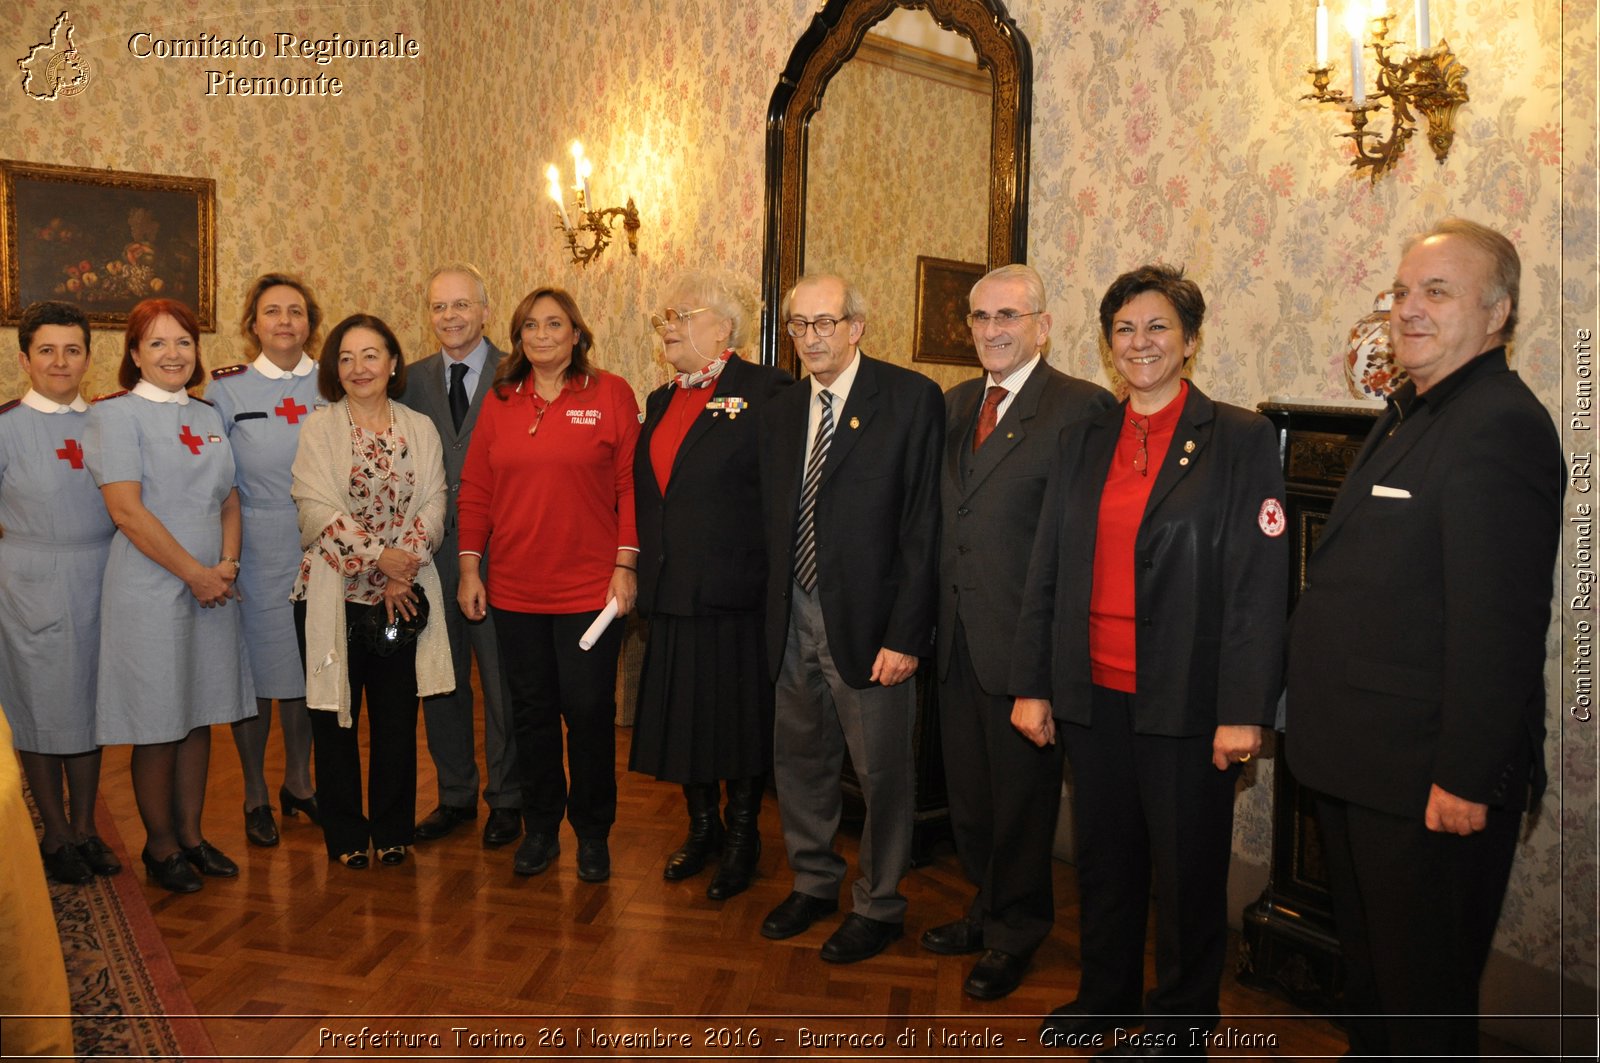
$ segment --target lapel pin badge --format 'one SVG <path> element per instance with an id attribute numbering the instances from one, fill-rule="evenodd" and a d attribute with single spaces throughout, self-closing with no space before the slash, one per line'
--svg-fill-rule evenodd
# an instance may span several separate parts
<path id="1" fill-rule="evenodd" d="M 860 421 L 858 417 L 853 416 L 849 422 L 850 429 L 858 429 L 860 426 Z"/>
<path id="2" fill-rule="evenodd" d="M 1196 443 L 1192 440 L 1187 440 L 1184 445 L 1184 449 L 1185 453 L 1192 453 L 1196 448 Z"/>

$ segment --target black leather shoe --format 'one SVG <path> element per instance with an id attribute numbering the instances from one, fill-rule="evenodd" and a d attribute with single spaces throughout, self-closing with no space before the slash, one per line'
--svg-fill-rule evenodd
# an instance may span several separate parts
<path id="1" fill-rule="evenodd" d="M 181 849 L 183 857 L 201 874 L 212 877 L 235 877 L 240 873 L 237 864 L 203 838 L 198 845 Z"/>
<path id="2" fill-rule="evenodd" d="M 460 824 L 477 819 L 477 806 L 463 807 L 448 806 L 441 804 L 422 820 L 415 825 L 415 839 L 419 841 L 430 841 L 440 839 L 451 834 Z"/>
<path id="3" fill-rule="evenodd" d="M 203 882 L 186 859 L 183 850 L 178 850 L 163 860 L 157 861 L 146 848 L 140 855 L 152 881 L 171 892 L 183 894 L 197 892 L 203 888 Z"/>
<path id="4" fill-rule="evenodd" d="M 1087 1047 L 1081 1044 L 1068 1045 L 1065 1041 L 1112 1030 L 1118 1027 L 1128 1028 L 1140 1025 L 1143 1020 L 1139 1015 L 1098 1012 L 1085 1007 L 1075 1000 L 1054 1009 L 1041 1025 L 1039 1033 L 1039 1044 L 1046 1048 Z"/>
<path id="5" fill-rule="evenodd" d="M 776 941 L 793 937 L 805 931 L 819 918 L 837 911 L 838 907 L 836 899 L 820 898 L 795 891 L 767 915 L 760 928 L 762 936 Z"/>
<path id="6" fill-rule="evenodd" d="M 606 838 L 584 839 L 578 840 L 577 869 L 577 876 L 581 881 L 594 883 L 606 881 L 610 877 L 611 869 L 608 843 Z"/>
<path id="7" fill-rule="evenodd" d="M 279 798 L 280 807 L 286 817 L 292 817 L 303 812 L 312 824 L 320 824 L 320 812 L 315 795 L 304 798 L 295 797 L 284 787 L 280 787 Z"/>
<path id="8" fill-rule="evenodd" d="M 405 862 L 407 851 L 407 847 L 403 845 L 396 846 L 378 847 L 376 851 L 379 862 L 387 866 L 397 866 Z"/>
<path id="9" fill-rule="evenodd" d="M 370 860 L 367 851 L 361 850 L 343 853 L 338 855 L 337 859 L 344 867 L 354 870 L 361 870 L 369 868 Z"/>
<path id="10" fill-rule="evenodd" d="M 980 952 L 984 949 L 982 924 L 967 917 L 925 931 L 920 940 L 922 947 L 940 955 L 962 955 Z"/>
<path id="11" fill-rule="evenodd" d="M 842 964 L 862 961 L 878 954 L 891 943 L 902 936 L 904 924 L 886 922 L 851 913 L 821 947 L 821 956 L 826 962 Z"/>
<path id="12" fill-rule="evenodd" d="M 250 844 L 260 847 L 276 847 L 279 843 L 279 834 L 270 805 L 264 805 L 245 810 L 244 816 L 246 837 Z"/>
<path id="13" fill-rule="evenodd" d="M 558 838 L 554 835 L 537 834 L 531 833 L 524 838 L 515 855 L 513 868 L 517 874 L 527 876 L 537 875 L 545 871 L 559 854 L 560 850 Z"/>
<path id="14" fill-rule="evenodd" d="M 487 849 L 499 848 L 517 839 L 522 834 L 522 816 L 519 809 L 507 808 L 491 808 L 482 836 L 482 846 Z"/>
<path id="15" fill-rule="evenodd" d="M 96 835 L 90 835 L 77 845 L 79 853 L 95 874 L 103 876 L 115 875 L 122 870 L 122 866 L 107 844 Z"/>
<path id="16" fill-rule="evenodd" d="M 1028 958 L 1018 956 L 996 949 L 989 949 L 980 958 L 964 983 L 963 989 L 966 994 L 979 1000 L 995 1000 L 1007 996 L 1019 986 L 1028 965 Z"/>
<path id="17" fill-rule="evenodd" d="M 45 870 L 50 878 L 60 883 L 74 885 L 84 884 L 95 878 L 95 872 L 85 859 L 77 846 L 73 844 L 63 844 L 53 852 L 45 852 L 41 844 L 40 851 Z"/>

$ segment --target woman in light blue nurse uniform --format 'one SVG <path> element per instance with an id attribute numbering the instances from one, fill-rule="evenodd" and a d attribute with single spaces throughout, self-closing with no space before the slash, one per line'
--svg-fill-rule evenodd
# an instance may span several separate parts
<path id="1" fill-rule="evenodd" d="M 217 877 L 237 876 L 238 866 L 203 838 L 201 830 L 212 724 L 231 724 L 254 713 L 254 689 L 243 648 L 237 587 L 241 530 L 233 457 L 216 409 L 186 392 L 202 379 L 196 318 L 187 306 L 169 299 L 144 300 L 130 312 L 118 381 L 131 390 L 97 403 L 90 411 L 85 443 L 87 460 L 116 528 L 103 581 L 95 736 L 101 745 L 132 743 L 132 782 L 148 838 L 141 857 L 154 882 L 176 893 L 201 889 L 199 874 Z"/>
<path id="2" fill-rule="evenodd" d="M 121 865 L 95 831 L 94 817 L 102 754 L 94 736 L 95 685 L 99 636 L 100 586 L 113 529 L 99 492 L 82 458 L 88 407 L 78 391 L 90 360 L 89 322 L 81 308 L 62 302 L 37 302 L 25 308 L 18 329 L 21 365 L 32 385 L 22 398 L 0 407 L 0 701 L 44 827 L 41 853 L 46 871 L 56 881 L 77 885 L 120 870 Z"/>
<path id="3" fill-rule="evenodd" d="M 323 314 L 310 288 L 296 276 L 271 272 L 256 279 L 246 296 L 240 330 L 257 355 L 252 362 L 213 370 L 206 394 L 220 415 L 234 454 L 243 528 L 243 549 L 238 587 L 242 594 L 244 637 L 256 690 L 256 716 L 233 725 L 233 735 L 243 769 L 245 834 L 252 845 L 275 846 L 280 842 L 263 767 L 275 698 L 279 703 L 284 745 L 284 779 L 277 796 L 286 816 L 304 811 L 313 823 L 320 821 L 310 771 L 312 735 L 305 702 L 305 671 L 298 648 L 289 598 L 302 559 L 295 503 L 290 496 L 290 473 L 302 426 L 312 410 L 326 405 L 317 391 L 317 362 L 303 352 L 317 341 Z"/>

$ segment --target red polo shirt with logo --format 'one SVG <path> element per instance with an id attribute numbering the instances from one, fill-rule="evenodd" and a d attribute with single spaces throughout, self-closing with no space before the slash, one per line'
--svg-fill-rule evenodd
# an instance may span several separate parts
<path id="1" fill-rule="evenodd" d="M 491 606 L 517 612 L 570 615 L 603 608 L 620 548 L 637 549 L 633 493 L 633 459 L 640 428 L 638 404 L 627 381 L 611 373 L 594 371 L 569 383 L 553 402 L 545 403 L 533 394 L 531 381 L 502 397 L 492 392 L 482 405 L 463 470 L 458 500 L 460 553 L 488 553 L 487 593 Z"/>

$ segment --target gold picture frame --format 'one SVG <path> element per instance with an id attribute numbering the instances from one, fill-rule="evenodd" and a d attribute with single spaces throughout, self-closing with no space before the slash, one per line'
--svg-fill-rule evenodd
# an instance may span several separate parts
<path id="1" fill-rule="evenodd" d="M 18 324 L 23 308 L 40 299 L 57 299 L 79 304 L 94 326 L 123 327 L 133 306 L 145 298 L 167 296 L 193 308 L 203 331 L 215 332 L 215 180 L 209 179 L 0 160 L 0 324 Z"/>
<path id="2" fill-rule="evenodd" d="M 982 264 L 918 255 L 917 260 L 915 323 L 913 342 L 913 361 L 930 363 L 979 367 L 980 363 L 965 317 L 971 288 L 985 275 L 986 267 Z"/>

